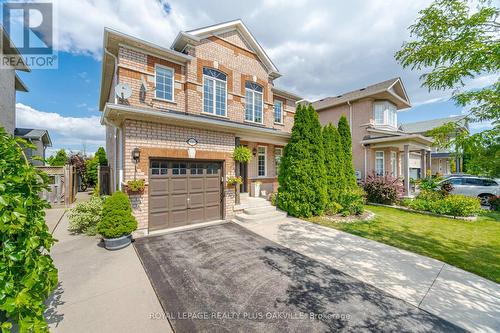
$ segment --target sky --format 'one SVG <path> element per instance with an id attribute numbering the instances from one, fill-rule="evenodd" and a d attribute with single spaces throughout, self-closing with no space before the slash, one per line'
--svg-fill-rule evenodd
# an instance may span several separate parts
<path id="1" fill-rule="evenodd" d="M 61 148 L 74 151 L 95 152 L 100 145 L 104 146 L 104 129 L 100 124 L 99 97 L 103 28 L 109 27 L 168 48 L 178 32 L 239 18 L 243 20 L 284 76 L 275 81 L 276 86 L 293 92 L 310 100 L 336 95 L 395 77 L 401 77 L 413 107 L 399 113 L 399 122 L 403 123 L 457 115 L 466 112 L 450 101 L 451 91 L 430 91 L 421 87 L 419 77 L 422 73 L 404 69 L 394 60 L 394 54 L 410 36 L 407 29 L 416 19 L 419 11 L 429 5 L 430 0 L 324 0 L 287 0 L 249 1 L 141 0 L 54 0 L 55 46 L 58 53 L 58 69 L 35 69 L 28 73 L 19 73 L 29 89 L 28 93 L 17 92 L 17 127 L 48 128 L 53 142 L 50 154 Z M 467 83 L 467 89 L 475 89 L 491 84 L 495 78 L 491 76 L 481 76 Z M 473 131 L 484 129 L 485 124 L 473 124 Z"/>

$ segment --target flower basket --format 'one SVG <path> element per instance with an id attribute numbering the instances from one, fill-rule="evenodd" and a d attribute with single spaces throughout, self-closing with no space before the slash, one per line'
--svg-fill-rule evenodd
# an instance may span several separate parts
<path id="1" fill-rule="evenodd" d="M 144 192 L 145 187 L 145 183 L 144 179 L 140 179 L 138 180 L 131 180 L 127 182 L 126 186 L 126 190 L 128 194 L 143 194 Z"/>

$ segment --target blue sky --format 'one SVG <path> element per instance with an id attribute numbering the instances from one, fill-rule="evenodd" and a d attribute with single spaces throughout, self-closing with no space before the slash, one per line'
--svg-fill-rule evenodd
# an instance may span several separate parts
<path id="1" fill-rule="evenodd" d="M 30 73 L 19 73 L 31 92 L 17 94 L 18 126 L 44 127 L 49 129 L 54 146 L 51 152 L 61 148 L 76 151 L 84 149 L 91 153 L 104 143 L 104 130 L 99 124 L 100 113 L 97 109 L 99 93 L 103 30 L 105 26 L 154 42 L 165 47 L 169 46 L 179 31 L 239 18 L 244 21 L 283 74 L 276 85 L 312 100 L 338 94 L 394 77 L 401 77 L 414 107 L 399 113 L 399 122 L 409 122 L 458 115 L 463 111 L 450 101 L 451 91 L 430 92 L 420 86 L 420 73 L 402 69 L 392 56 L 409 36 L 406 28 L 413 23 L 419 11 L 427 6 L 430 1 L 372 0 L 333 1 L 321 0 L 276 0 L 235 3 L 231 1 L 219 1 L 201 2 L 193 0 L 174 1 L 156 0 L 123 0 L 119 1 L 109 0 L 55 0 L 55 46 L 58 51 L 58 70 L 34 70 Z M 492 83 L 493 77 L 484 76 L 470 82 L 466 88 L 476 88 Z"/>

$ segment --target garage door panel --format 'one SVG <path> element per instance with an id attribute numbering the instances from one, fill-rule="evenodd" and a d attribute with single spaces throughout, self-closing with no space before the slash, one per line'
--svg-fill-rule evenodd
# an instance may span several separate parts
<path id="1" fill-rule="evenodd" d="M 193 208 L 189 209 L 189 219 L 190 223 L 195 223 L 207 221 L 205 220 L 204 211 L 205 211 L 204 207 L 199 207 L 201 208 Z"/>
<path id="2" fill-rule="evenodd" d="M 169 214 L 168 212 L 164 212 L 162 213 L 151 213 L 149 217 L 149 229 L 152 230 L 164 229 L 169 223 Z"/>
<path id="3" fill-rule="evenodd" d="M 195 192 L 202 192 L 204 189 L 204 179 L 202 178 L 198 178 L 198 177 L 196 178 L 190 178 L 189 181 L 189 191 L 190 193 Z"/>
<path id="4" fill-rule="evenodd" d="M 213 220 L 217 220 L 221 218 L 220 216 L 221 214 L 220 209 L 220 205 L 215 205 L 217 206 L 213 206 L 207 207 L 205 209 L 205 219 L 208 221 Z"/>
<path id="5" fill-rule="evenodd" d="M 187 224 L 188 224 L 188 211 L 186 208 L 185 210 L 173 211 L 170 212 L 170 218 L 171 216 L 170 223 L 167 224 L 169 228 L 174 227 L 183 226 Z"/>
<path id="6" fill-rule="evenodd" d="M 188 200 L 188 195 L 186 194 L 180 194 L 176 195 L 171 195 L 170 205 L 170 209 L 173 210 L 179 210 L 186 209 L 188 208 L 187 204 Z"/>
<path id="7" fill-rule="evenodd" d="M 219 205 L 221 200 L 219 192 L 208 192 L 210 193 L 205 193 L 205 204 L 208 206 Z"/>
<path id="8" fill-rule="evenodd" d="M 205 181 L 205 190 L 207 191 L 211 191 L 220 190 L 220 178 L 216 177 L 217 178 L 206 178 Z"/>
<path id="9" fill-rule="evenodd" d="M 153 212 L 158 211 L 164 211 L 168 210 L 169 205 L 168 200 L 168 196 L 150 196 L 149 203 L 150 210 Z"/>
<path id="10" fill-rule="evenodd" d="M 153 195 L 164 195 L 168 193 L 168 188 L 169 182 L 168 178 L 152 178 L 149 185 L 149 190 L 152 196 Z"/>
<path id="11" fill-rule="evenodd" d="M 204 193 L 190 193 L 189 198 L 190 199 L 190 203 L 189 207 L 192 208 L 196 208 L 203 207 L 204 205 Z"/>
<path id="12" fill-rule="evenodd" d="M 188 188 L 187 185 L 187 178 L 185 177 L 182 177 L 178 178 L 172 178 L 171 181 L 171 192 L 174 193 L 186 193 Z"/>

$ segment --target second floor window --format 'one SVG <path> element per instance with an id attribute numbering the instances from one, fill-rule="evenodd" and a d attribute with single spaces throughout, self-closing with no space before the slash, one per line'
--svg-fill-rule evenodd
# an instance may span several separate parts
<path id="1" fill-rule="evenodd" d="M 263 88 L 259 85 L 253 82 L 248 81 L 246 82 L 245 109 L 245 120 L 258 123 L 263 123 Z"/>
<path id="2" fill-rule="evenodd" d="M 283 123 L 283 103 L 280 101 L 276 100 L 274 103 L 274 122 L 277 123 Z"/>
<path id="3" fill-rule="evenodd" d="M 227 76 L 223 73 L 214 69 L 208 68 L 203 68 L 203 112 L 206 113 L 222 116 L 226 116 L 226 100 L 227 80 Z"/>
<path id="4" fill-rule="evenodd" d="M 155 69 L 156 83 L 155 97 L 159 99 L 167 100 L 169 101 L 173 101 L 174 74 L 173 69 L 166 67 L 156 65 Z"/>
<path id="5" fill-rule="evenodd" d="M 397 128 L 397 110 L 395 105 L 389 102 L 374 102 L 374 117 L 375 125 L 387 125 L 392 127 Z"/>

